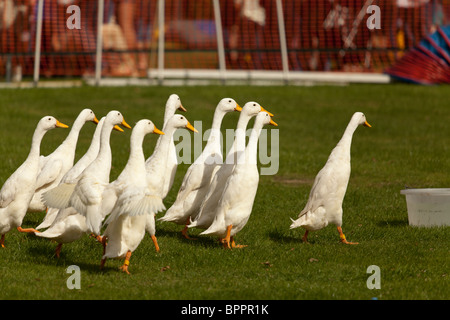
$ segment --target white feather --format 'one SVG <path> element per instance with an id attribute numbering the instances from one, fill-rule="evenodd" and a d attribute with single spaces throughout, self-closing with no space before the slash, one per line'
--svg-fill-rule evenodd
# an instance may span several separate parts
<path id="1" fill-rule="evenodd" d="M 100 234 L 101 223 L 103 219 L 101 207 L 102 201 L 102 194 L 109 182 L 109 178 L 112 158 L 110 143 L 110 136 L 114 126 L 122 123 L 125 120 L 120 112 L 113 110 L 108 113 L 106 117 L 101 131 L 100 142 L 100 149 L 96 157 L 86 168 L 80 175 L 69 201 L 69 206 L 73 207 L 77 212 L 86 217 L 86 223 L 88 228 L 88 232 L 92 232 L 96 234 Z"/>
<path id="2" fill-rule="evenodd" d="M 185 175 L 175 202 L 159 220 L 164 221 L 169 221 L 184 225 L 189 217 L 194 220 L 197 215 L 201 204 L 208 192 L 211 185 L 212 178 L 215 173 L 223 161 L 222 156 L 222 147 L 220 141 L 220 129 L 222 121 L 226 113 L 236 110 L 238 106 L 236 102 L 230 98 L 225 98 L 220 101 L 215 110 L 211 128 L 211 132 L 206 145 L 202 153 L 188 169 Z"/>
<path id="3" fill-rule="evenodd" d="M 72 194 L 76 185 L 77 184 L 71 184 L 63 183 L 52 189 L 43 193 L 41 197 L 43 202 L 47 207 L 54 208 L 59 208 L 57 209 L 65 208 L 69 206 L 69 201 Z"/>
<path id="4" fill-rule="evenodd" d="M 342 206 L 350 176 L 351 167 L 350 162 L 350 153 L 352 138 L 356 128 L 360 125 L 367 125 L 365 115 L 357 111 L 352 117 L 340 141 L 332 151 L 324 167 L 320 170 L 315 179 L 309 195 L 308 200 L 304 208 L 299 214 L 297 219 L 292 221 L 290 228 L 304 227 L 307 230 L 318 230 L 326 227 L 330 222 L 340 227 L 342 224 L 342 215 L 343 213 Z"/>
<path id="5" fill-rule="evenodd" d="M 26 215 L 29 204 L 33 196 L 36 184 L 37 175 L 39 174 L 40 150 L 40 146 L 42 139 L 47 131 L 56 127 L 58 123 L 54 117 L 46 116 L 40 120 L 34 132 L 30 151 L 25 161 L 7 180 L 0 191 L 0 198 L 2 202 L 2 208 L 0 208 L 0 235 L 4 235 L 12 229 L 20 226 L 25 215 Z"/>
<path id="6" fill-rule="evenodd" d="M 115 198 L 115 203 L 109 216 L 105 222 L 106 228 L 104 234 L 108 241 L 103 258 L 121 258 L 128 252 L 133 252 L 137 247 L 145 234 L 146 220 L 146 216 L 165 209 L 159 194 L 151 194 L 147 185 L 147 181 L 145 165 L 145 160 L 142 147 L 142 143 L 145 135 L 154 131 L 154 124 L 150 121 L 145 119 L 139 121 L 135 126 L 132 133 L 130 141 L 130 155 L 127 164 L 117 179 L 108 186 L 109 191 L 104 197 L 110 208 L 112 201 L 107 197 L 111 196 Z"/>
<path id="7" fill-rule="evenodd" d="M 245 152 L 245 134 L 248 123 L 252 117 L 256 116 L 260 112 L 264 110 L 257 102 L 248 102 L 243 106 L 237 125 L 235 135 L 236 133 L 235 139 L 231 148 L 228 152 L 224 163 L 217 168 L 213 177 L 207 193 L 200 206 L 199 211 L 195 218 L 188 227 L 191 228 L 195 227 L 196 228 L 205 229 L 209 228 L 215 217 L 217 207 L 222 195 L 227 182 L 235 167 L 237 158 Z"/>
<path id="8" fill-rule="evenodd" d="M 46 207 L 41 198 L 43 193 L 57 186 L 66 173 L 73 167 L 76 147 L 80 131 L 86 122 L 96 120 L 94 112 L 90 109 L 83 109 L 74 122 L 68 135 L 61 145 L 52 153 L 40 161 L 44 166 L 40 167 L 40 171 L 36 181 L 36 190 L 30 203 L 28 211 L 34 212 L 39 211 L 44 211 Z"/>
<path id="9" fill-rule="evenodd" d="M 270 123 L 271 119 L 267 112 L 260 112 L 257 116 L 255 122 L 249 141 L 244 153 L 241 154 L 235 167 L 225 186 L 214 214 L 214 219 L 210 226 L 200 234 L 207 235 L 215 235 L 224 238 L 227 234 L 227 229 L 231 226 L 230 236 L 236 235 L 247 223 L 251 213 L 259 182 L 259 176 L 256 159 L 257 157 L 257 143 L 263 126 Z"/>
<path id="10" fill-rule="evenodd" d="M 165 187 L 167 178 L 166 171 L 166 164 L 168 157 L 168 151 L 171 147 L 171 142 L 175 131 L 179 128 L 188 128 L 190 124 L 188 120 L 183 116 L 179 114 L 175 114 L 168 120 L 164 131 L 165 135 L 162 136 L 160 141 L 157 144 L 151 158 L 150 156 L 151 161 L 147 160 L 146 167 L 147 183 L 151 194 L 157 195 L 163 199 L 166 197 Z M 147 230 L 150 235 L 154 236 L 154 226 L 153 228 L 154 220 L 154 216 L 148 219 L 148 225 Z"/>
<path id="11" fill-rule="evenodd" d="M 47 212 L 42 222 L 35 229 L 39 230 L 50 226 L 59 214 L 59 208 L 64 208 L 68 206 L 70 198 L 76 183 L 77 183 L 81 174 L 92 161 L 97 157 L 100 146 L 100 134 L 106 117 L 102 117 L 96 127 L 90 146 L 86 152 L 66 174 L 62 179 L 58 186 L 44 193 L 41 199 L 48 208 Z M 54 196 L 53 193 L 57 193 Z M 57 190 L 61 188 L 61 190 Z"/>

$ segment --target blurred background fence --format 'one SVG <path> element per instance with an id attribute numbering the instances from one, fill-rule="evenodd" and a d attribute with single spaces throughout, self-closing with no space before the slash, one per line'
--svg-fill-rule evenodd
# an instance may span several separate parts
<path id="1" fill-rule="evenodd" d="M 352 74 L 379 75 L 401 58 L 403 54 L 441 26 L 450 22 L 450 0 L 88 0 L 0 0 L 0 76 L 4 82 L 18 82 L 29 79 L 36 82 L 44 78 L 77 78 L 93 79 L 98 83 L 101 79 L 116 78 L 152 79 L 160 83 L 171 77 L 194 77 L 224 80 L 233 77 L 248 77 L 254 73 L 259 77 L 272 74 L 285 80 L 301 74 Z M 380 7 L 380 29 L 368 29 L 367 22 L 371 15 L 366 11 L 371 4 Z M 67 9 L 74 4 L 80 11 Z"/>

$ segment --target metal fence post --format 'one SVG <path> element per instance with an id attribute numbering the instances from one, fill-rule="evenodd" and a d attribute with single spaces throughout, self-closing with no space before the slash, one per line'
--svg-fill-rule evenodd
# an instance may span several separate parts
<path id="1" fill-rule="evenodd" d="M 277 16 L 279 33 L 280 43 L 281 54 L 282 60 L 282 64 L 284 80 L 287 84 L 288 81 L 289 75 L 289 64 L 288 59 L 287 46 L 285 28 L 283 11 L 282 4 L 281 0 L 276 0 Z"/>
<path id="2" fill-rule="evenodd" d="M 39 81 L 40 63 L 41 44 L 42 34 L 43 9 L 44 1 L 45 0 L 39 0 L 38 3 L 37 21 L 36 30 L 35 46 L 34 65 L 34 71 L 33 78 L 34 86 L 37 86 Z"/>
<path id="3" fill-rule="evenodd" d="M 98 4 L 97 27 L 96 51 L 95 76 L 95 82 L 96 86 L 99 86 L 100 84 L 102 68 L 102 53 L 103 37 L 102 37 L 104 10 L 104 0 L 98 0 Z"/>
<path id="4" fill-rule="evenodd" d="M 225 58 L 224 43 L 222 26 L 219 0 L 213 0 L 214 13 L 215 21 L 216 32 L 217 42 L 218 57 L 220 76 L 223 84 L 225 83 L 226 77 L 226 65 Z"/>
<path id="5" fill-rule="evenodd" d="M 159 0 L 158 3 L 158 30 L 159 34 L 158 39 L 158 82 L 160 85 L 163 83 L 164 75 L 164 61 L 165 47 L 164 49 L 165 41 L 165 0 Z"/>

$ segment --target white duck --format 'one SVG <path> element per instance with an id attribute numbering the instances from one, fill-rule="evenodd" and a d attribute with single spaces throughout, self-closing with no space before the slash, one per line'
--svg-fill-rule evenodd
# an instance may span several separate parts
<path id="1" fill-rule="evenodd" d="M 52 193 L 51 196 L 43 197 L 47 206 L 61 209 L 69 207 L 73 207 L 78 212 L 86 217 L 86 224 L 89 232 L 99 235 L 100 231 L 101 223 L 104 217 L 101 210 L 102 200 L 102 195 L 105 188 L 109 183 L 112 157 L 110 143 L 110 137 L 112 129 L 117 125 L 120 124 L 128 128 L 132 128 L 126 122 L 120 112 L 113 110 L 108 113 L 101 131 L 100 142 L 100 148 L 97 156 L 82 173 L 75 186 L 66 185 L 64 192 Z"/>
<path id="2" fill-rule="evenodd" d="M 202 201 L 208 192 L 212 177 L 219 166 L 223 161 L 221 141 L 221 124 L 226 113 L 234 111 L 241 111 L 242 109 L 232 98 L 225 98 L 220 101 L 215 110 L 209 137 L 205 147 L 200 155 L 188 169 L 185 175 L 175 202 L 159 220 L 164 221 L 169 221 L 186 226 L 182 231 L 183 236 L 188 239 L 187 230 L 187 226 L 196 216 L 200 208 Z"/>
<path id="3" fill-rule="evenodd" d="M 210 226 L 214 219 L 216 208 L 225 187 L 226 182 L 232 173 L 239 155 L 243 153 L 245 149 L 246 131 L 247 125 L 251 118 L 255 116 L 260 112 L 267 112 L 270 116 L 274 115 L 267 111 L 256 102 L 248 102 L 243 106 L 236 129 L 234 142 L 227 154 L 225 163 L 222 164 L 213 177 L 207 194 L 201 205 L 198 213 L 194 221 L 188 225 L 189 228 L 196 227 L 194 228 L 206 229 Z"/>
<path id="4" fill-rule="evenodd" d="M 28 156 L 25 161 L 6 181 L 0 191 L 0 245 L 4 247 L 5 234 L 13 228 L 18 228 L 19 232 L 23 230 L 21 227 L 22 221 L 27 212 L 28 206 L 34 193 L 36 184 L 36 180 L 39 170 L 40 145 L 43 137 L 48 130 L 58 127 L 65 128 L 69 128 L 51 116 L 46 116 L 40 120 L 34 132 L 30 151 Z"/>
<path id="5" fill-rule="evenodd" d="M 146 166 L 147 178 L 147 182 L 152 194 L 157 195 L 163 199 L 165 198 L 164 183 L 167 177 L 164 170 L 168 156 L 168 151 L 171 146 L 172 137 L 176 129 L 181 128 L 186 128 L 194 132 L 198 132 L 183 115 L 176 114 L 172 116 L 164 127 L 164 134 L 159 144 L 156 146 L 152 156 L 151 166 Z M 154 214 L 147 214 L 146 228 L 147 232 L 151 235 L 153 240 L 156 231 Z M 157 247 L 156 242 L 154 247 Z"/>
<path id="6" fill-rule="evenodd" d="M 164 181 L 163 187 L 163 191 L 164 198 L 172 187 L 178 163 L 177 159 L 176 150 L 173 138 L 173 134 L 170 141 L 170 146 L 167 150 L 168 153 L 164 170 L 166 179 Z M 164 117 L 163 132 L 166 132 L 166 126 L 168 122 L 172 117 L 175 113 L 178 110 L 186 112 L 187 110 L 184 108 L 178 95 L 174 94 L 171 94 L 168 99 L 166 103 Z M 153 164 L 153 155 L 146 160 L 146 165 L 147 171 L 151 171 Z M 155 149 L 157 149 L 163 138 L 161 135 L 158 140 Z"/>
<path id="7" fill-rule="evenodd" d="M 95 130 L 90 146 L 86 152 L 76 163 L 64 176 L 61 180 L 60 184 L 56 187 L 44 193 L 42 197 L 45 199 L 45 194 L 53 192 L 57 192 L 58 188 L 66 184 L 72 185 L 74 186 L 77 182 L 80 175 L 84 170 L 97 156 L 99 150 L 100 144 L 100 133 L 104 123 L 105 117 L 102 117 L 99 121 Z M 38 230 L 42 229 L 47 228 L 51 225 L 60 211 L 60 209 L 54 208 L 49 208 L 41 224 L 40 224 L 34 229 Z"/>
<path id="8" fill-rule="evenodd" d="M 136 123 L 132 132 L 130 140 L 130 153 L 128 161 L 125 167 L 119 176 L 110 186 L 114 189 L 116 202 L 111 213 L 105 223 L 107 225 L 102 240 L 105 246 L 105 251 L 102 258 L 101 267 L 103 267 L 107 258 L 125 258 L 125 262 L 121 269 L 129 274 L 128 269 L 129 261 L 132 253 L 138 246 L 145 234 L 145 229 L 146 215 L 153 214 L 165 209 L 164 205 L 160 196 L 152 194 L 148 186 L 146 177 L 145 160 L 142 145 L 145 135 L 153 133 L 164 135 L 150 120 L 144 119 Z"/>
<path id="9" fill-rule="evenodd" d="M 341 242 L 348 244 L 357 244 L 347 241 L 341 227 L 343 210 L 342 205 L 350 176 L 351 169 L 350 156 L 352 138 L 355 131 L 360 124 L 371 128 L 364 114 L 360 112 L 355 112 L 352 117 L 341 139 L 337 145 L 332 151 L 325 165 L 319 172 L 316 177 L 311 190 L 308 201 L 304 209 L 300 213 L 296 220 L 292 219 L 291 229 L 299 227 L 304 227 L 306 231 L 302 239 L 307 242 L 308 232 L 318 230 L 324 228 L 330 223 L 335 224 L 339 233 Z"/>
<path id="10" fill-rule="evenodd" d="M 257 165 L 257 146 L 259 137 L 263 126 L 267 124 L 277 125 L 271 118 L 267 112 L 260 112 L 256 117 L 253 129 L 250 136 L 248 144 L 244 152 L 240 154 L 234 169 L 225 186 L 216 210 L 214 219 L 210 227 L 201 233 L 201 235 L 216 235 L 222 238 L 225 247 L 229 248 L 233 247 L 244 247 L 241 245 L 235 245 L 233 238 L 246 224 L 250 216 L 257 190 L 259 181 L 259 175 Z"/>
<path id="11" fill-rule="evenodd" d="M 91 109 L 83 109 L 77 117 L 67 137 L 57 149 L 47 156 L 41 158 L 41 169 L 36 181 L 36 190 L 30 203 L 28 210 L 30 212 L 38 212 L 45 211 L 46 207 L 41 198 L 43 193 L 57 186 L 60 182 L 62 178 L 73 165 L 75 156 L 76 147 L 80 131 L 86 122 L 91 121 L 95 123 L 99 123 L 94 113 Z"/>
<path id="12" fill-rule="evenodd" d="M 70 243 L 79 239 L 87 233 L 87 229 L 86 220 L 85 216 L 79 214 L 74 208 L 70 207 L 69 208 L 59 209 L 55 218 L 52 223 L 45 231 L 41 232 L 35 232 L 35 235 L 42 238 L 46 238 L 54 241 L 58 243 L 55 251 L 55 255 L 59 258 L 62 247 L 63 244 Z"/>
<path id="13" fill-rule="evenodd" d="M 63 208 L 64 209 L 49 208 L 45 219 L 37 229 L 48 228 L 47 230 L 35 234 L 36 236 L 49 239 L 58 243 L 54 254 L 59 258 L 63 244 L 69 243 L 77 240 L 87 233 L 86 216 L 79 214 L 73 207 Z M 51 196 L 52 192 L 65 192 L 66 189 L 73 190 L 81 174 L 88 165 L 97 157 L 100 146 L 100 137 L 105 117 L 99 120 L 98 125 L 94 133 L 92 141 L 88 150 L 85 154 L 65 176 L 59 186 L 43 194 L 44 199 Z M 124 131 L 115 125 L 114 130 Z"/>

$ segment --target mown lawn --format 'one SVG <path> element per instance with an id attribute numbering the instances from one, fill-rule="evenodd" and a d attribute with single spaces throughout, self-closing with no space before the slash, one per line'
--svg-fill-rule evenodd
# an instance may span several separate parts
<path id="1" fill-rule="evenodd" d="M 162 128 L 165 100 L 172 93 L 177 93 L 188 111 L 185 115 L 191 122 L 202 121 L 203 131 L 210 128 L 214 107 L 222 97 L 232 97 L 242 106 L 248 101 L 255 100 L 275 114 L 275 120 L 279 125 L 279 169 L 276 175 L 262 176 L 249 223 L 236 237 L 237 242 L 249 245 L 244 249 L 224 250 L 214 238 L 201 235 L 197 241 L 187 241 L 180 235 L 181 225 L 157 222 L 157 236 L 161 251 L 156 254 L 150 237 L 146 236 L 131 258 L 130 276 L 117 270 L 123 261 L 108 260 L 103 271 L 99 270 L 102 246 L 87 236 L 79 241 L 64 246 L 59 260 L 54 255 L 55 243 L 13 230 L 6 237 L 6 248 L 0 250 L 0 299 L 69 299 L 258 300 L 345 299 L 367 300 L 420 299 L 450 299 L 449 258 L 450 239 L 448 227 L 421 228 L 409 226 L 405 198 L 399 191 L 406 187 L 450 187 L 450 91 L 448 87 L 429 87 L 395 84 L 391 85 L 372 85 L 288 87 L 147 87 L 0 90 L 0 184 L 4 182 L 26 157 L 36 123 L 43 115 L 52 115 L 70 126 L 81 109 L 91 107 L 99 118 L 112 109 L 120 110 L 130 125 L 143 118 L 149 118 Z M 363 111 L 373 128 L 359 127 L 355 133 L 352 146 L 352 173 L 344 204 L 343 230 L 349 241 L 360 242 L 355 246 L 342 245 L 334 225 L 309 235 L 310 244 L 301 243 L 302 229 L 289 230 L 290 218 L 295 218 L 305 204 L 315 176 L 340 138 L 354 111 Z M 130 130 L 123 133 L 113 132 L 111 139 L 113 158 L 111 181 L 118 176 L 128 158 Z M 68 132 L 58 128 L 45 136 L 41 150 L 42 154 L 48 154 L 62 142 Z M 93 123 L 87 123 L 81 132 L 77 149 L 77 160 L 87 150 L 94 128 Z M 78 265 L 81 271 L 81 289 L 68 290 L 66 267 Z M 380 268 L 381 289 L 368 289 L 366 282 L 369 276 L 366 269 L 373 264 Z M 173 203 L 188 164 L 180 164 L 174 186 L 165 200 L 166 208 Z M 36 227 L 41 221 L 45 213 L 30 214 L 24 218 L 23 227 Z M 224 117 L 223 128 L 234 128 L 239 114 L 233 113 Z M 145 154 L 150 156 L 157 138 L 150 135 L 145 140 Z M 201 230 L 190 230 L 195 237 Z"/>

